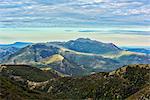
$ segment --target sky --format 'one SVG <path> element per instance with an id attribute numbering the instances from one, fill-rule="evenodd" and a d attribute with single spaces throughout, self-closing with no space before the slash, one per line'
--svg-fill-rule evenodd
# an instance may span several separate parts
<path id="1" fill-rule="evenodd" d="M 150 46 L 150 0 L 0 0 L 0 44 L 11 43 L 19 41 L 28 42 L 36 42 L 59 41 L 66 41 L 71 39 L 75 39 L 81 37 L 89 38 L 104 42 L 111 42 L 117 45 L 122 46 Z"/>

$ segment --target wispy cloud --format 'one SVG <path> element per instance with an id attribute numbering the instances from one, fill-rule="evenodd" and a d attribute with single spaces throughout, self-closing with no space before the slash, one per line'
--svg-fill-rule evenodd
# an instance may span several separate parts
<path id="1" fill-rule="evenodd" d="M 138 26 L 145 26 L 147 25 L 147 21 L 150 21 L 149 15 L 150 11 L 150 1 L 148 0 L 0 0 L 0 27 L 51 27 L 49 26 L 58 27 L 62 26 L 67 27 L 73 26 L 74 27 L 100 27 L 104 25 L 109 26 L 109 25 L 120 26 L 129 25 L 129 26 L 138 24 Z M 129 20 L 133 17 L 134 15 L 134 20 Z M 138 22 L 139 20 L 141 18 L 140 22 Z M 115 22 L 118 20 L 120 22 Z M 127 22 L 125 21 L 128 20 Z"/>
<path id="2" fill-rule="evenodd" d="M 88 33 L 93 32 L 102 32 L 99 30 L 80 30 L 77 32 L 83 32 L 87 33 L 90 32 Z"/>
<path id="3" fill-rule="evenodd" d="M 145 35 L 150 36 L 150 31 L 144 31 L 130 30 L 111 30 L 110 33 L 113 34 L 122 34 L 135 35 Z"/>

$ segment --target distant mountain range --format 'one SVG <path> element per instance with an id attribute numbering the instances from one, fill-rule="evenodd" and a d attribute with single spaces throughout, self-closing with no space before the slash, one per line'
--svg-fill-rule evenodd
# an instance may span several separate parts
<path id="1" fill-rule="evenodd" d="M 122 47 L 122 49 L 133 52 L 141 53 L 148 54 L 149 56 L 150 52 L 150 48 L 148 47 L 149 48 L 144 47 L 146 48 L 139 48 L 133 47 L 135 48 L 129 47 Z"/>
<path id="2" fill-rule="evenodd" d="M 33 44 L 29 42 L 16 42 L 12 44 L 0 44 L 0 48 L 6 48 L 10 47 L 21 48 L 25 47 L 30 44 Z"/>
<path id="3" fill-rule="evenodd" d="M 150 98 L 150 90 L 149 92 L 150 84 L 150 55 L 144 50 L 140 49 L 120 48 L 112 43 L 104 43 L 86 38 L 79 38 L 79 39 L 67 41 L 68 42 L 58 42 L 36 43 L 18 43 L 7 45 L 0 46 L 0 99 L 5 100 L 44 100 L 67 99 L 83 99 L 106 100 L 144 100 L 142 99 L 149 100 Z"/>
<path id="4" fill-rule="evenodd" d="M 66 42 L 52 42 L 42 43 L 30 44 L 26 44 L 27 46 L 22 48 L 18 48 L 20 49 L 15 52 L 10 54 L 6 57 L 2 57 L 1 63 L 8 64 L 29 64 L 37 67 L 42 68 L 48 69 L 51 68 L 65 75 L 75 76 L 88 75 L 92 73 L 99 72 L 106 72 L 114 70 L 124 65 L 133 64 L 148 64 L 150 61 L 150 56 L 145 54 L 132 52 L 121 49 L 112 43 L 104 43 L 97 41 L 85 38 L 78 38 L 80 39 L 73 40 Z"/>
<path id="5" fill-rule="evenodd" d="M 32 44 L 33 43 L 21 42 L 17 42 L 13 44 L 0 44 L 0 62 L 1 62 L 5 59 L 12 54 L 16 52 L 22 48 L 27 46 L 28 45 Z"/>
<path id="6" fill-rule="evenodd" d="M 1 65 L 0 68 L 0 79 L 1 83 L 0 88 L 0 99 L 5 100 L 43 100 L 76 99 L 78 100 L 83 99 L 105 100 L 149 100 L 150 98 L 150 68 L 150 64 L 136 64 L 134 65 L 127 65 L 113 71 L 109 72 L 102 72 L 82 77 L 61 77 L 56 71 L 50 70 L 43 70 L 27 65 Z"/>

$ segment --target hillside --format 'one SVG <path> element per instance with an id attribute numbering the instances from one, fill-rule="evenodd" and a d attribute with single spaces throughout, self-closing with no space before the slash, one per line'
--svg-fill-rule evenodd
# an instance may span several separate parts
<path id="1" fill-rule="evenodd" d="M 128 65 L 130 66 L 125 66 L 115 71 L 107 73 L 102 73 L 94 74 L 89 76 L 78 78 L 62 78 L 57 80 L 53 83 L 51 85 L 51 91 L 48 92 L 55 96 L 53 97 L 55 98 L 66 98 L 83 99 L 88 98 L 107 99 L 124 99 L 137 92 L 142 89 L 146 86 L 150 84 L 150 65 Z M 147 98 L 150 98 L 150 94 L 148 92 L 147 96 L 148 94 Z"/>
<path id="2" fill-rule="evenodd" d="M 29 90 L 31 89 L 27 86 L 32 82 L 30 81 L 33 81 L 35 86 L 37 82 L 41 83 L 43 85 L 45 81 L 53 79 L 60 77 L 57 73 L 53 70 L 44 71 L 39 69 L 38 68 L 27 65 L 1 65 L 0 68 L 0 99 L 3 100 L 19 100 L 36 99 L 47 99 L 49 100 L 49 97 L 43 93 L 39 91 Z"/>
<path id="3" fill-rule="evenodd" d="M 33 100 L 37 99 L 35 100 L 44 99 L 51 100 L 47 95 L 43 95 L 45 94 L 37 91 L 31 90 L 30 90 L 26 87 L 22 85 L 19 85 L 21 84 L 14 82 L 16 81 L 9 79 L 11 78 L 5 77 L 0 75 L 0 99 L 3 100 Z"/>
<path id="4" fill-rule="evenodd" d="M 35 67 L 33 67 L 29 65 L 1 65 L 0 67 L 0 71 L 2 75 L 7 76 L 21 80 L 24 79 L 37 82 L 41 81 L 45 81 L 50 79 L 59 77 L 57 73 L 56 72 L 55 74 L 53 70 L 45 71 L 39 69 Z M 15 77 L 18 76 L 20 77 Z"/>
<path id="5" fill-rule="evenodd" d="M 81 53 L 64 48 L 56 45 L 50 44 L 39 43 L 37 44 L 30 45 L 24 48 L 8 57 L 9 58 L 5 60 L 4 63 L 6 62 L 8 64 L 32 64 L 36 66 L 42 67 L 45 66 L 53 68 L 56 70 L 65 74 L 72 75 L 78 75 L 82 73 L 89 74 L 95 70 L 100 71 L 108 71 L 113 69 L 113 67 L 109 67 L 115 65 L 115 68 L 119 67 L 120 65 L 117 61 L 107 58 L 103 58 L 102 56 L 98 55 L 92 55 Z M 63 57 L 63 59 L 59 61 L 50 61 L 51 60 L 58 60 L 50 58 L 56 55 L 60 55 L 58 56 Z M 42 61 L 45 59 L 45 62 Z M 48 62 L 47 59 L 49 60 Z M 103 67 L 104 66 L 106 67 Z"/>
<path id="6" fill-rule="evenodd" d="M 8 58 L 9 56 L 13 54 L 19 50 L 19 48 L 13 47 L 0 47 L 0 63 L 4 60 Z"/>
<path id="7" fill-rule="evenodd" d="M 137 100 L 150 99 L 150 85 L 145 86 L 143 89 L 142 89 L 137 92 L 126 99 L 127 100 Z"/>
<path id="8" fill-rule="evenodd" d="M 12 83 L 12 79 L 5 77 L 2 75 L 1 81 L 5 84 L 7 83 L 8 84 L 17 86 L 17 88 L 12 88 L 14 89 L 18 89 L 13 93 L 19 98 L 26 98 L 26 95 L 30 94 L 31 95 L 27 98 L 30 98 L 32 94 L 33 97 L 37 96 L 36 93 L 40 93 L 38 94 L 42 99 L 47 98 L 47 100 L 54 99 L 90 99 L 88 98 L 95 99 L 100 99 L 109 100 L 107 99 L 116 100 L 125 100 L 123 99 L 132 100 L 136 97 L 139 98 L 143 97 L 145 99 L 150 99 L 149 84 L 150 86 L 150 65 L 146 64 L 141 64 L 139 65 L 128 65 L 118 69 L 111 72 L 103 72 L 86 76 L 82 77 L 61 77 L 52 79 L 47 81 L 39 82 L 30 81 L 25 85 L 20 84 L 15 82 L 15 84 L 13 83 L 10 84 L 11 81 Z M 1 89 L 6 91 L 11 89 L 5 89 L 5 88 L 10 85 L 1 85 Z M 27 89 L 21 90 L 23 92 L 17 92 L 22 86 L 26 88 Z M 14 95 L 9 95 L 5 94 L 5 96 L 13 96 Z M 29 91 L 29 90 L 34 92 L 27 92 L 27 90 Z M 2 91 L 2 95 L 6 92 Z M 11 90 L 9 94 L 13 94 Z M 1 96 L 1 98 L 4 98 L 4 96 Z M 42 95 L 42 96 L 39 95 L 43 94 Z"/>
<path id="9" fill-rule="evenodd" d="M 20 50 L 20 49 L 25 47 L 33 43 L 23 42 L 16 42 L 12 44 L 0 44 L 0 65 L 3 61 L 3 60 L 7 59 L 9 56 L 15 53 Z"/>

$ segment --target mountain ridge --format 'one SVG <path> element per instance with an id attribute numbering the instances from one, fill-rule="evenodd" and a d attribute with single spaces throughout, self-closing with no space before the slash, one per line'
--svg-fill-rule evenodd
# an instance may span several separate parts
<path id="1" fill-rule="evenodd" d="M 38 43 L 29 45 L 21 49 L 8 57 L 7 59 L 3 60 L 3 63 L 10 64 L 32 64 L 40 67 L 41 68 L 46 66 L 50 68 L 54 68 L 55 70 L 64 74 L 71 75 L 80 75 L 81 72 L 84 76 L 85 75 L 96 72 L 109 71 L 116 69 L 124 65 L 129 64 L 148 64 L 150 60 L 149 58 L 150 58 L 149 56 L 143 54 L 126 51 L 123 50 L 111 43 L 104 43 L 89 39 L 79 38 L 79 39 L 61 43 L 62 42 L 56 42 Z M 61 56 L 64 59 L 57 61 L 51 61 L 54 60 L 59 60 L 57 59 L 53 59 L 50 57 L 57 55 Z M 73 49 L 74 45 L 78 47 L 75 47 L 76 50 Z M 71 47 L 66 47 L 66 45 L 69 46 L 71 45 Z M 44 59 L 45 61 L 46 62 L 42 62 Z M 82 49 L 84 51 L 79 51 Z M 51 58 L 51 59 L 47 60 L 49 58 Z M 109 49 L 112 48 L 114 49 Z M 95 50 L 94 52 L 92 51 Z"/>
<path id="2" fill-rule="evenodd" d="M 16 43 L 8 44 L 0 44 L 0 48 L 11 47 L 22 48 L 27 46 L 28 45 L 33 44 L 30 42 L 14 42 Z"/>

